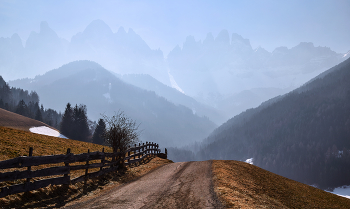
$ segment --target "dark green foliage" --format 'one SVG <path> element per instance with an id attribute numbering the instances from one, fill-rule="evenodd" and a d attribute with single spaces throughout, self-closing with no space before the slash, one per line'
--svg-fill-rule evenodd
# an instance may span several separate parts
<path id="1" fill-rule="evenodd" d="M 11 87 L 5 82 L 0 75 L 0 107 L 9 111 L 14 112 L 27 117 L 41 121 L 53 127 L 58 128 L 58 124 L 60 123 L 61 119 L 61 113 L 57 113 L 55 110 L 49 109 L 45 110 L 42 105 L 40 110 L 39 105 L 39 97 L 37 93 L 33 91 L 29 93 L 28 91 L 18 88 Z"/>
<path id="2" fill-rule="evenodd" d="M 316 185 L 321 188 L 332 188 L 344 185 L 350 185 L 350 59 L 349 59 L 330 70 L 329 74 L 323 75 L 304 86 L 270 103 L 255 109 L 249 110 L 230 120 L 216 131 L 207 139 L 208 145 L 203 147 L 198 156 L 202 159 L 228 159 L 243 160 L 253 157 L 255 165 L 284 176 L 308 184 Z"/>
<path id="3" fill-rule="evenodd" d="M 42 114 L 40 109 L 39 108 L 36 112 L 35 117 L 34 119 L 42 122 L 43 120 Z"/>
<path id="4" fill-rule="evenodd" d="M 17 106 L 15 112 L 15 113 L 25 116 L 29 115 L 28 114 L 28 108 L 25 102 L 23 101 L 25 100 L 20 100 L 20 101 Z"/>
<path id="5" fill-rule="evenodd" d="M 88 124 L 87 113 L 86 106 L 84 105 L 79 105 L 81 106 L 76 105 L 73 109 L 70 104 L 69 102 L 66 107 L 65 112 L 62 118 L 62 121 L 60 125 L 60 130 L 62 134 L 71 139 L 82 141 L 88 141 L 88 137 L 90 136 L 90 132 Z"/>
<path id="6" fill-rule="evenodd" d="M 89 136 L 90 135 L 89 130 L 87 115 L 87 110 L 85 105 L 76 106 L 73 108 L 73 126 L 75 130 L 73 132 L 74 139 L 81 141 L 87 141 Z"/>
<path id="7" fill-rule="evenodd" d="M 98 124 L 95 130 L 92 138 L 92 142 L 96 144 L 100 144 L 100 145 L 104 144 L 104 140 L 103 135 L 104 134 L 106 129 L 106 125 L 103 119 L 99 119 Z"/>
<path id="8" fill-rule="evenodd" d="M 66 137 L 71 138 L 72 134 L 72 130 L 73 118 L 73 113 L 70 102 L 69 104 L 68 102 L 64 113 L 62 117 L 62 120 L 60 126 L 60 130 L 61 134 L 65 135 Z"/>

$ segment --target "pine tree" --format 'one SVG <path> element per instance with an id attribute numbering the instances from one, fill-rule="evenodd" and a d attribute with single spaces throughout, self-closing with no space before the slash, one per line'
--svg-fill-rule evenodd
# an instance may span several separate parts
<path id="1" fill-rule="evenodd" d="M 35 116 L 35 120 L 41 121 L 42 123 L 43 119 L 42 114 L 41 115 L 41 111 L 39 108 L 36 112 Z"/>
<path id="2" fill-rule="evenodd" d="M 15 113 L 25 116 L 28 114 L 28 109 L 26 104 L 23 99 L 21 100 L 20 100 L 16 108 Z"/>
<path id="3" fill-rule="evenodd" d="M 64 135 L 69 138 L 73 138 L 73 130 L 75 129 L 72 129 L 73 123 L 73 111 L 70 103 L 67 103 L 67 104 L 64 115 L 63 114 L 62 120 L 60 126 L 60 132 Z"/>
<path id="4" fill-rule="evenodd" d="M 90 134 L 89 132 L 89 128 L 88 123 L 86 106 L 84 105 L 76 106 L 78 105 L 76 105 L 73 110 L 73 123 L 74 123 L 73 127 L 75 127 L 74 134 L 75 135 L 73 139 L 75 139 L 81 141 L 87 141 L 88 138 Z"/>
<path id="5" fill-rule="evenodd" d="M 102 145 L 104 142 L 103 134 L 104 134 L 106 127 L 106 125 L 103 119 L 99 119 L 99 121 L 92 138 L 92 141 L 93 143 Z"/>

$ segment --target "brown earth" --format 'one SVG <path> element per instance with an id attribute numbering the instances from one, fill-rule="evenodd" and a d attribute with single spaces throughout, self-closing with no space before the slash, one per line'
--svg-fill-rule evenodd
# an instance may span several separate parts
<path id="1" fill-rule="evenodd" d="M 211 161 L 204 161 L 200 162 L 189 162 L 173 163 L 166 165 L 154 170 L 142 177 L 136 180 L 112 189 L 108 192 L 87 201 L 72 205 L 67 208 L 221 208 L 221 205 L 214 192 L 212 182 L 211 165 Z"/>
<path id="2" fill-rule="evenodd" d="M 1 108 L 0 109 L 0 126 L 5 127 L 12 128 L 25 131 L 29 131 L 29 128 L 34 127 L 42 126 L 46 126 L 56 130 L 56 129 L 51 127 L 44 123 L 27 117 L 8 111 Z"/>
<path id="3" fill-rule="evenodd" d="M 250 164 L 238 161 L 229 161 L 215 160 L 213 163 L 213 168 L 215 191 L 226 208 L 319 208 L 350 208 L 350 199 L 338 196 L 299 182 L 297 182 L 275 174 Z"/>

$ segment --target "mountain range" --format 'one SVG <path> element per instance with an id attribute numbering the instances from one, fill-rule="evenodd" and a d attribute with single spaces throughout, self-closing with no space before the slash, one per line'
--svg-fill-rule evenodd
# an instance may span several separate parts
<path id="1" fill-rule="evenodd" d="M 197 156 L 199 160 L 212 159 L 232 159 L 244 161 L 250 158 L 255 165 L 291 179 L 311 185 L 315 185 L 321 188 L 332 188 L 350 184 L 350 166 L 350 87 L 350 58 L 341 63 L 287 94 L 272 99 L 255 108 L 250 109 L 232 118 L 218 128 L 206 138 Z"/>
<path id="2" fill-rule="evenodd" d="M 58 110 L 63 111 L 67 103 L 76 104 L 83 104 L 87 106 L 87 113 L 89 118 L 96 121 L 104 115 L 110 116 L 119 111 L 124 111 L 125 114 L 140 124 L 141 136 L 141 141 L 152 141 L 160 144 L 165 147 L 172 146 L 178 146 L 201 140 L 217 127 L 217 125 L 204 116 L 199 116 L 190 109 L 180 104 L 175 104 L 158 95 L 152 91 L 148 91 L 127 83 L 118 78 L 98 64 L 91 61 L 75 61 L 36 77 L 32 79 L 28 78 L 9 82 L 10 85 L 37 92 L 40 97 L 41 103 L 48 107 Z"/>
<path id="3" fill-rule="evenodd" d="M 216 123 L 220 124 L 235 115 L 249 108 L 257 107 L 262 102 L 296 88 L 325 70 L 339 63 L 348 57 L 349 53 L 345 54 L 337 53 L 326 47 L 316 47 L 311 43 L 302 42 L 293 48 L 279 47 L 270 53 L 261 47 L 253 49 L 249 40 L 235 33 L 229 34 L 227 30 L 222 30 L 215 38 L 210 32 L 203 41 L 196 41 L 194 36 L 188 36 L 183 44 L 176 46 L 166 57 L 160 49 L 151 49 L 143 39 L 130 28 L 126 31 L 122 26 L 114 33 L 108 25 L 101 20 L 94 20 L 83 31 L 76 34 L 69 40 L 61 39 L 54 30 L 50 28 L 47 22 L 41 22 L 39 32 L 33 31 L 24 43 L 16 33 L 11 38 L 0 38 L 0 71 L 5 80 L 11 80 L 28 77 L 33 78 L 37 75 L 41 75 L 52 69 L 58 68 L 64 64 L 78 60 L 90 60 L 100 64 L 110 71 L 121 75 L 134 74 L 147 74 L 163 84 L 170 86 L 201 103 L 216 109 L 222 119 L 211 117 Z M 201 109 L 186 105 L 192 109 Z"/>

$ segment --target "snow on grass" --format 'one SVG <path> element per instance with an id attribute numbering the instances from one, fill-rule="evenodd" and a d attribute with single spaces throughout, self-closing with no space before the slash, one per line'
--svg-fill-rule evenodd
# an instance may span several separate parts
<path id="1" fill-rule="evenodd" d="M 50 136 L 62 138 L 68 138 L 66 137 L 58 132 L 58 131 L 55 130 L 45 126 L 41 126 L 39 127 L 33 127 L 28 130 L 31 130 L 29 131 L 33 133 L 40 134 Z"/>
<path id="2" fill-rule="evenodd" d="M 333 190 L 333 192 L 329 192 L 343 197 L 350 199 L 350 186 L 341 186 L 343 187 L 338 187 Z"/>
<path id="3" fill-rule="evenodd" d="M 253 164 L 253 158 L 250 158 L 245 161 L 245 162 L 251 164 Z"/>

